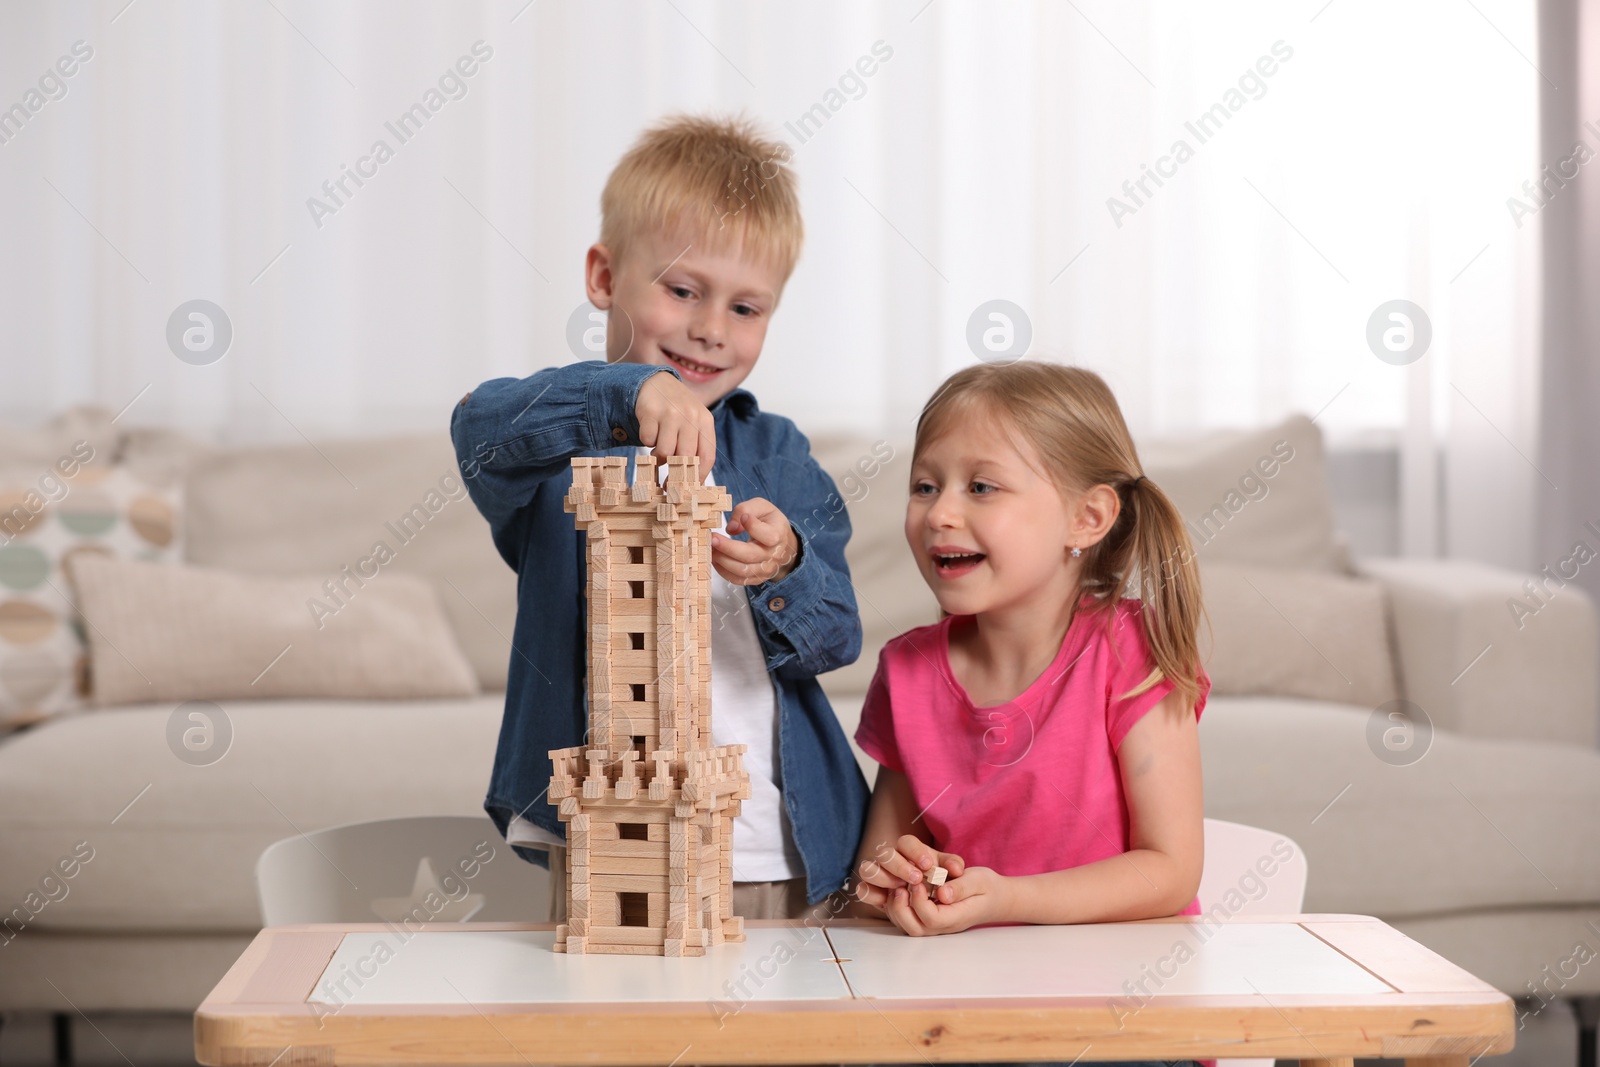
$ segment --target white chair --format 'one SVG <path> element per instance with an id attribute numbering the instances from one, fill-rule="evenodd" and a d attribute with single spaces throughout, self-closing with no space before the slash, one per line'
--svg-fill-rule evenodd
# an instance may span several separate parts
<path id="1" fill-rule="evenodd" d="M 1241 824 L 1206 818 L 1204 822 L 1204 866 L 1197 896 L 1203 915 L 1217 904 L 1225 904 L 1231 915 L 1267 915 L 1300 914 L 1303 906 L 1308 869 L 1304 853 L 1296 842 L 1282 834 Z M 1218 1059 L 1218 1067 L 1272 1067 L 1272 1059 Z M 1272 872 L 1263 876 L 1263 868 Z"/>
<path id="2" fill-rule="evenodd" d="M 349 824 L 283 839 L 266 848 L 257 863 L 256 874 L 263 925 L 340 922 L 384 922 L 547 921 L 550 909 L 549 873 L 515 855 L 488 817 L 441 816 L 391 819 Z"/>

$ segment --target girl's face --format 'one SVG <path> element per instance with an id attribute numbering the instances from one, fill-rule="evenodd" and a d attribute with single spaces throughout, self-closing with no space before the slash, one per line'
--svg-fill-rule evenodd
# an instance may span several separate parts
<path id="1" fill-rule="evenodd" d="M 1028 606 L 1033 603 L 1061 604 L 1075 586 L 1075 564 L 1069 555 L 1073 542 L 1073 508 L 1054 483 L 1042 473 L 1042 465 L 1031 447 L 1018 445 L 988 418 L 973 418 L 935 440 L 913 461 L 905 534 L 923 576 L 945 612 L 968 615 Z"/>

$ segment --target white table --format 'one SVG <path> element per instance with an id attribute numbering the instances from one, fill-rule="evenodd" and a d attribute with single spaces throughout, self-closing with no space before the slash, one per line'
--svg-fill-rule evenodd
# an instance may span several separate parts
<path id="1" fill-rule="evenodd" d="M 723 945 L 702 958 L 556 954 L 552 924 L 438 924 L 411 931 L 374 924 L 284 927 L 264 930 L 196 1013 L 196 1054 L 201 1063 L 237 1067 L 355 1064 L 724 1063 L 810 1063 L 1202 1058 L 1220 1056 L 1299 1057 L 1303 1063 L 1349 1064 L 1351 1056 L 1403 1058 L 1414 1064 L 1459 1065 L 1512 1047 L 1514 1022 L 1511 1000 L 1381 922 L 1365 916 L 1307 915 L 1207 924 L 1188 917 L 1116 924 L 985 928 L 944 937 L 908 938 L 884 923 L 852 919 L 819 927 L 787 922 L 749 922 L 745 943 Z"/>

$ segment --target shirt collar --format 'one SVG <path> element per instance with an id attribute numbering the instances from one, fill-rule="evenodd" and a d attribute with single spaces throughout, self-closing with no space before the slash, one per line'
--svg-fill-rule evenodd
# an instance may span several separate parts
<path id="1" fill-rule="evenodd" d="M 742 388 L 736 388 L 710 406 L 710 410 L 715 417 L 725 405 L 734 414 L 740 417 L 746 417 L 759 411 L 755 396 L 749 391 Z"/>

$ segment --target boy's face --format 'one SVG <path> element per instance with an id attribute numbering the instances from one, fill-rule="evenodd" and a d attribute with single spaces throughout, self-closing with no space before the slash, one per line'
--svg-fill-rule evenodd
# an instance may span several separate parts
<path id="1" fill-rule="evenodd" d="M 775 266 L 743 257 L 738 249 L 712 250 L 688 236 L 647 235 L 635 240 L 620 263 L 604 245 L 596 244 L 587 253 L 586 280 L 589 299 L 596 307 L 610 312 L 607 339 L 607 360 L 671 366 L 696 396 L 709 407 L 743 382 L 761 354 L 768 322 L 780 296 L 782 280 Z"/>

